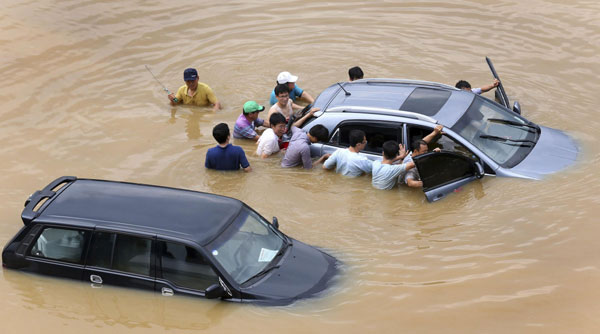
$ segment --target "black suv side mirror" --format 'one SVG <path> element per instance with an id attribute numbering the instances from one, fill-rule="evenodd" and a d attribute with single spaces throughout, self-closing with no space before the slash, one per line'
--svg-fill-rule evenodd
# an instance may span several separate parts
<path id="1" fill-rule="evenodd" d="M 279 225 L 277 217 L 274 216 L 273 218 L 272 225 L 277 229 L 279 229 Z"/>
<path id="2" fill-rule="evenodd" d="M 216 298 L 223 297 L 225 293 L 224 289 L 220 284 L 216 283 L 208 287 L 205 291 L 205 297 L 208 299 L 214 299 Z"/>

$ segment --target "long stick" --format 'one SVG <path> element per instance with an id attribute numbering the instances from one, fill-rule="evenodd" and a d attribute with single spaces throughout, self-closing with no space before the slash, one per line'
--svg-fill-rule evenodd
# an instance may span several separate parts
<path id="1" fill-rule="evenodd" d="M 165 92 L 167 92 L 168 95 L 170 95 L 172 94 L 161 82 L 153 73 L 148 66 L 149 65 L 145 65 L 145 67 L 150 73 L 153 77 L 162 87 Z M 179 99 L 175 98 L 174 97 L 173 102 L 177 103 Z"/>

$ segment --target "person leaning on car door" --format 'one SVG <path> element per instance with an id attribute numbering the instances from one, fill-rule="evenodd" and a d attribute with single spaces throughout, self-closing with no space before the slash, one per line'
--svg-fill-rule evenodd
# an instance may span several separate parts
<path id="1" fill-rule="evenodd" d="M 443 126 L 438 124 L 431 133 L 422 139 L 415 140 L 412 144 L 413 151 L 407 155 L 403 162 L 406 164 L 413 161 L 413 157 L 423 154 L 428 152 L 428 144 L 434 140 L 438 135 L 442 134 Z M 400 175 L 400 181 L 408 186 L 412 188 L 422 188 L 423 184 L 420 178 L 417 168 L 413 168 L 406 171 L 406 173 Z M 440 148 L 436 148 L 432 151 L 439 152 Z"/>

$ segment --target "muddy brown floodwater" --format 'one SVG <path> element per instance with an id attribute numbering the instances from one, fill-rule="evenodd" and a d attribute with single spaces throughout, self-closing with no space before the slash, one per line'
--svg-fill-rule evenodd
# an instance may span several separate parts
<path id="1" fill-rule="evenodd" d="M 20 214 L 27 195 L 62 175 L 156 184 L 217 193 L 242 199 L 266 217 L 277 216 L 284 232 L 300 240 L 327 249 L 344 263 L 342 279 L 324 296 L 283 307 L 262 307 L 178 297 L 114 288 L 93 289 L 87 284 L 32 275 L 6 269 L 0 271 L 0 333 L 231 333 L 243 331 L 253 333 L 600 333 L 600 227 L 599 136 L 600 2 L 579 0 L 486 1 L 242 1 L 52 0 L 31 1 L 3 0 L 0 6 L 0 172 L 0 244 L 4 246 L 22 225 Z M 214 172 L 203 169 L 205 152 L 215 144 L 210 129 L 220 121 L 232 125 L 246 100 L 266 101 L 278 73 L 285 70 L 299 76 L 298 85 L 314 96 L 334 82 L 346 80 L 348 67 L 360 65 L 368 77 L 412 78 L 453 84 L 463 78 L 478 86 L 492 82 L 484 57 L 493 60 L 509 95 L 521 103 L 524 115 L 534 122 L 568 131 L 582 147 L 577 163 L 565 172 L 537 181 L 484 177 L 434 205 L 426 202 L 422 193 L 405 189 L 378 191 L 370 187 L 370 178 L 346 179 L 326 171 L 281 170 L 278 157 L 262 161 L 253 155 L 254 143 L 236 141 L 246 150 L 254 170 L 251 174 Z M 198 67 L 201 79 L 213 88 L 225 108 L 217 113 L 207 108 L 169 107 L 165 94 L 143 67 L 146 63 L 172 91 L 181 85 L 183 68 Z"/>

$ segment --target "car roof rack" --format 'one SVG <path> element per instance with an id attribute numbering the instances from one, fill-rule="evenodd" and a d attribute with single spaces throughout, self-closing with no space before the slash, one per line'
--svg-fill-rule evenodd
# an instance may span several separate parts
<path id="1" fill-rule="evenodd" d="M 440 83 L 432 82 L 428 81 L 405 79 L 381 78 L 370 78 L 364 79 L 357 80 L 350 82 L 350 84 L 359 83 L 364 83 L 369 84 L 373 83 L 382 84 L 380 83 L 387 84 L 385 83 L 394 84 L 406 84 L 423 86 L 427 87 L 431 87 L 447 89 L 452 90 L 458 90 L 457 88 L 452 86 Z"/>
<path id="2" fill-rule="evenodd" d="M 326 109 L 326 112 L 339 112 L 362 113 L 366 113 L 387 115 L 404 117 L 411 118 L 421 120 L 433 123 L 437 123 L 437 120 L 431 117 L 421 114 L 413 112 L 408 111 L 385 108 L 372 107 L 356 106 L 338 106 Z"/>

